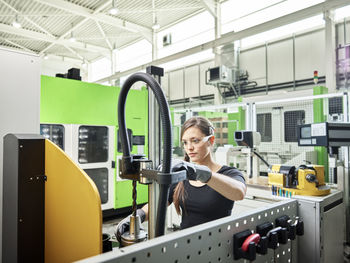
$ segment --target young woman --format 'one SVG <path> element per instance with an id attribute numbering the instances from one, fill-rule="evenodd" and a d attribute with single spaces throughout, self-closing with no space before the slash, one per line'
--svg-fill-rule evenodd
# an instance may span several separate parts
<path id="1" fill-rule="evenodd" d="M 241 172 L 234 168 L 220 165 L 213 160 L 212 154 L 211 150 L 214 144 L 214 129 L 210 122 L 205 118 L 201 117 L 192 117 L 183 124 L 181 132 L 181 137 L 182 143 L 185 153 L 185 161 L 192 163 L 197 174 L 197 178 L 188 178 L 198 180 L 186 180 L 170 187 L 169 203 L 173 202 L 178 214 L 182 215 L 181 229 L 187 228 L 193 226 L 231 215 L 234 201 L 243 199 L 245 195 L 246 191 L 245 181 Z M 181 165 L 175 164 L 174 170 L 182 170 Z M 202 175 L 205 170 L 207 175 Z M 186 169 L 188 174 L 190 169 Z"/>
<path id="2" fill-rule="evenodd" d="M 181 131 L 181 139 L 185 154 L 184 161 L 177 160 L 173 160 L 172 171 L 187 170 L 187 180 L 175 184 L 170 187 L 169 196 L 168 200 L 169 204 L 174 203 L 177 213 L 182 215 L 181 229 L 183 229 L 227 216 L 231 215 L 234 201 L 243 199 L 246 192 L 245 180 L 241 172 L 235 168 L 221 165 L 214 161 L 212 155 L 212 149 L 215 140 L 214 133 L 214 129 L 210 122 L 204 117 L 192 117 L 183 124 Z M 137 213 L 143 221 L 148 219 L 148 204 L 141 209 L 137 209 Z M 128 231 L 128 227 L 123 220 L 117 227 L 117 239 L 124 231 Z"/>

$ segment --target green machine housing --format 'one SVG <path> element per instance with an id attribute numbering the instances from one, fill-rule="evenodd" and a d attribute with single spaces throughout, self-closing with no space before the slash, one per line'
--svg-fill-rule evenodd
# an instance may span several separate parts
<path id="1" fill-rule="evenodd" d="M 115 127 L 115 132 L 114 145 L 110 145 L 115 149 L 113 159 L 115 163 L 122 154 L 117 148 L 117 139 L 118 121 L 117 112 L 118 96 L 120 91 L 120 87 L 110 86 L 106 86 L 94 83 L 89 83 L 75 80 L 51 77 L 47 76 L 41 76 L 40 124 L 65 124 L 107 126 L 111 126 Z M 132 130 L 133 136 L 141 139 L 143 135 L 144 140 L 141 140 L 144 145 L 144 153 L 147 154 L 148 150 L 148 92 L 145 87 L 140 90 L 131 90 L 126 103 L 126 121 L 128 129 Z M 132 188 L 131 181 L 127 180 L 118 180 L 117 173 L 117 167 L 115 167 L 114 176 L 108 179 L 113 186 L 114 195 L 113 206 L 108 209 L 104 209 L 104 215 L 117 212 L 127 212 L 132 204 Z M 148 190 L 147 186 L 139 184 L 138 187 L 137 203 L 142 204 L 148 202 Z M 132 153 L 137 153 L 137 146 L 133 146 Z M 114 168 L 111 163 L 110 169 Z"/>

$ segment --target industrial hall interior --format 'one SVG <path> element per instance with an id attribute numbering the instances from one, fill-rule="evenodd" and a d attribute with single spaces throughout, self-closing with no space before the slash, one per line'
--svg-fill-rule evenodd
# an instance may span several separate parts
<path id="1" fill-rule="evenodd" d="M 70 262 L 91 263 L 209 263 L 226 262 L 327 263 L 350 262 L 350 90 L 350 0 L 17 0 L 0 0 L 0 263 L 66 263 Z"/>

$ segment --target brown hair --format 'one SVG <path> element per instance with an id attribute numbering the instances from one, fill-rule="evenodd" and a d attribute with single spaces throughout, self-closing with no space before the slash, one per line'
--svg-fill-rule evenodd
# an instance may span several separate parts
<path id="1" fill-rule="evenodd" d="M 212 125 L 209 120 L 203 117 L 197 116 L 196 116 L 189 119 L 182 125 L 180 138 L 182 139 L 184 133 L 187 129 L 191 127 L 195 127 L 199 129 L 205 136 L 214 135 L 214 129 Z M 181 215 L 180 202 L 180 201 L 184 204 L 185 195 L 186 195 L 184 187 L 184 182 L 182 181 L 177 184 L 177 185 L 174 190 L 173 198 L 173 202 L 177 212 L 177 214 Z M 188 162 L 190 161 L 190 160 L 189 156 L 185 152 L 184 160 Z"/>

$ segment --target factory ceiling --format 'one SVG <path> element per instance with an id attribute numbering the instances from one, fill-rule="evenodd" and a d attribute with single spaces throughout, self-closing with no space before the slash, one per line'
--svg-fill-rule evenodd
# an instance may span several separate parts
<path id="1" fill-rule="evenodd" d="M 166 28 L 176 23 L 206 10 L 213 14 L 215 0 L 178 0 L 174 1 L 168 0 L 0 0 L 0 47 L 12 48 L 41 55 L 52 55 L 76 59 L 89 62 L 93 61 L 103 56 L 110 56 L 112 50 L 122 48 L 143 39 L 152 43 L 152 33 Z"/>

